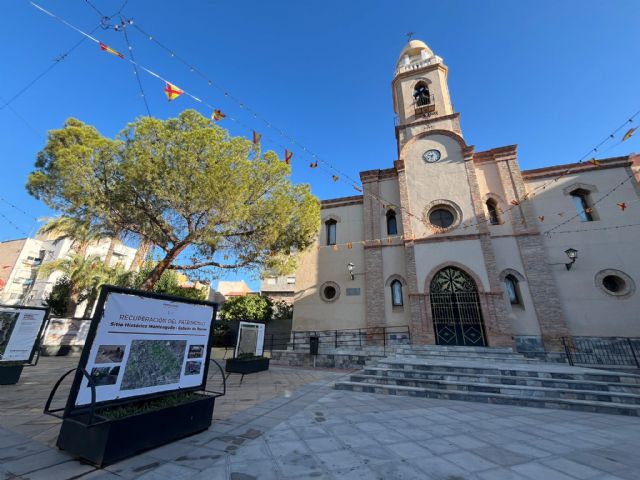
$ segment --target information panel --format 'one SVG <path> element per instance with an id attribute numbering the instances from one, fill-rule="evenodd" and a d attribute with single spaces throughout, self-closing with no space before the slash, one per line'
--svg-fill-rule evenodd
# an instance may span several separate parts
<path id="1" fill-rule="evenodd" d="M 90 348 L 88 355 L 83 351 L 83 356 L 86 360 L 84 367 L 93 380 L 96 393 L 96 403 L 202 386 L 206 376 L 210 337 L 216 305 L 208 303 L 189 303 L 148 296 L 143 296 L 109 290 L 106 297 L 102 316 L 97 313 L 85 349 Z M 91 390 L 87 377 L 82 377 L 75 399 L 75 407 L 91 403 Z"/>
<path id="2" fill-rule="evenodd" d="M 260 323 L 245 322 L 241 321 L 239 324 L 239 328 L 237 342 L 235 352 L 235 358 L 242 354 L 251 354 L 257 356 L 262 356 L 263 352 L 265 332 L 265 325 Z"/>
<path id="3" fill-rule="evenodd" d="M 39 336 L 45 322 L 48 310 L 44 308 L 14 307 L 10 306 L 0 306 L 0 362 L 30 362 L 33 356 Z"/>

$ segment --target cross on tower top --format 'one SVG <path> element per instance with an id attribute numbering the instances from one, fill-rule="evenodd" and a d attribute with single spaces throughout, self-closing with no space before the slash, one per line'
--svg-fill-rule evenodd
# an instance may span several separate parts
<path id="1" fill-rule="evenodd" d="M 411 41 L 412 37 L 415 33 L 415 32 L 410 31 L 405 34 L 407 37 L 408 41 Z"/>

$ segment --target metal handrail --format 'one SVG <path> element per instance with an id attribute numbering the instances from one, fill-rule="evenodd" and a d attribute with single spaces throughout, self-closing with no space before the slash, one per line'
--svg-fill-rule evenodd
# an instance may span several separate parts
<path id="1" fill-rule="evenodd" d="M 634 366 L 640 369 L 640 337 L 597 337 L 575 336 L 566 336 L 561 339 L 569 364 L 612 366 Z"/>

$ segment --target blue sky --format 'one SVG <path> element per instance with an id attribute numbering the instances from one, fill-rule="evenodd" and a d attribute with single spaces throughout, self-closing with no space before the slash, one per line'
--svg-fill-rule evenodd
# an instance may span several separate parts
<path id="1" fill-rule="evenodd" d="M 444 59 L 449 68 L 449 87 L 467 141 L 479 150 L 517 143 L 523 169 L 576 161 L 640 107 L 640 2 L 635 0 L 517 1 L 281 1 L 259 2 L 182 0 L 178 1 L 129 0 L 122 13 L 278 127 L 355 179 L 360 170 L 390 167 L 396 156 L 390 83 L 397 58 L 406 41 L 405 32 L 412 31 Z M 20 237 L 37 229 L 36 218 L 52 214 L 44 205 L 27 195 L 24 185 L 38 151 L 44 146 L 47 129 L 59 128 L 70 115 L 96 126 L 103 134 L 113 136 L 128 122 L 146 111 L 130 64 L 100 51 L 94 43 L 86 41 L 8 107 L 0 109 L 0 156 L 4 168 L 0 180 L 1 196 L 27 214 L 0 200 L 0 240 Z M 0 96 L 3 104 L 81 38 L 78 34 L 32 7 L 27 0 L 13 0 L 0 19 L 0 55 L 3 60 Z M 285 145 L 286 140 L 280 138 L 132 27 L 128 32 L 137 61 Z M 346 182 L 334 183 L 326 172 L 308 169 L 311 159 L 294 147 L 293 181 L 310 183 L 320 199 L 356 194 Z M 175 116 L 184 108 L 196 108 L 208 116 L 209 111 L 185 96 L 168 104 L 160 81 L 142 73 L 141 78 L 151 113 L 160 118 Z M 84 0 L 41 0 L 37 2 L 88 32 L 99 24 L 99 16 Z M 127 53 L 123 33 L 99 28 L 94 35 L 120 52 Z M 638 136 L 604 153 L 607 157 L 640 150 Z M 92 4 L 109 15 L 117 10 L 124 0 L 93 0 Z M 236 134 L 248 134 L 227 121 L 224 125 Z M 265 137 L 263 143 L 268 149 L 274 147 Z"/>

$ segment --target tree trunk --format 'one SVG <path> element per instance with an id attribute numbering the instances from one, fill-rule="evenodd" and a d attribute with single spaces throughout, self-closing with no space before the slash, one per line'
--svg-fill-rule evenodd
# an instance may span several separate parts
<path id="1" fill-rule="evenodd" d="M 75 315 L 76 310 L 78 305 L 79 296 L 80 295 L 76 292 L 71 291 L 66 305 L 66 315 L 72 319 Z"/>
<path id="2" fill-rule="evenodd" d="M 163 259 L 159 261 L 141 285 L 141 289 L 145 291 L 151 291 L 156 283 L 160 278 L 162 274 L 172 263 L 178 256 L 189 244 L 178 244 L 174 249 L 170 250 Z"/>
<path id="3" fill-rule="evenodd" d="M 149 240 L 143 238 L 141 241 L 139 246 L 136 252 L 133 260 L 131 266 L 131 271 L 139 271 L 153 245 Z"/>
<path id="4" fill-rule="evenodd" d="M 104 262 L 107 267 L 109 267 L 116 246 L 119 240 L 115 237 L 111 237 L 110 239 L 110 243 L 106 254 Z"/>

